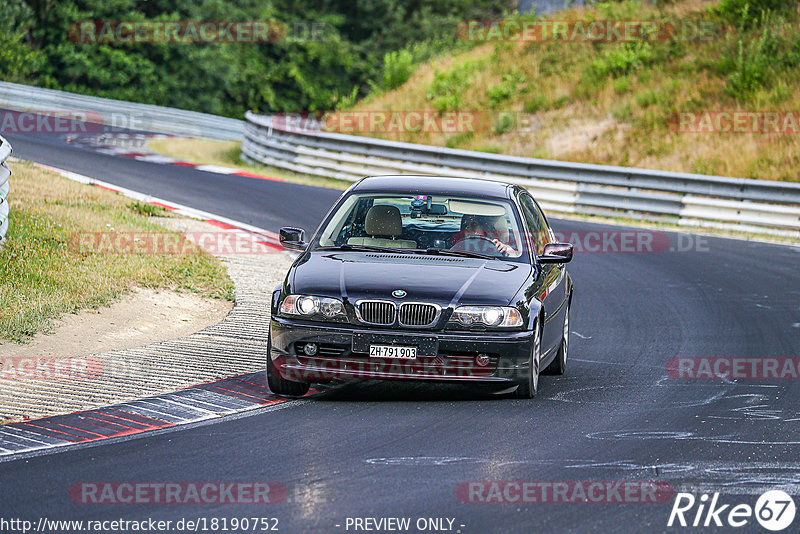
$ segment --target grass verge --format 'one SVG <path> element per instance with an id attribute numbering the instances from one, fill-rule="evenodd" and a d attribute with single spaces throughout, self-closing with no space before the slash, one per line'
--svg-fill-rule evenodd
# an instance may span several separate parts
<path id="1" fill-rule="evenodd" d="M 299 174 L 272 167 L 250 165 L 241 159 L 241 141 L 222 141 L 194 138 L 166 138 L 149 140 L 147 146 L 151 151 L 181 160 L 199 164 L 231 167 L 252 173 L 272 176 L 289 182 L 320 187 L 339 189 L 345 189 L 353 183 L 345 181 Z"/>
<path id="2" fill-rule="evenodd" d="M 12 208 L 8 241 L 0 253 L 0 341 L 24 342 L 36 333 L 50 331 L 54 320 L 64 314 L 109 305 L 134 286 L 193 292 L 206 297 L 234 300 L 234 286 L 221 262 L 209 254 L 159 255 L 150 253 L 98 254 L 82 251 L 73 244 L 76 235 L 88 232 L 166 232 L 165 228 L 151 221 L 150 215 L 167 215 L 165 210 L 139 203 L 96 187 L 79 184 L 26 163 L 15 163 L 10 201 Z"/>

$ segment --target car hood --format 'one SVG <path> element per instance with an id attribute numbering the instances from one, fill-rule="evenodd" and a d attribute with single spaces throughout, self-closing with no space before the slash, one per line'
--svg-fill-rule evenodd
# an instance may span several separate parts
<path id="1" fill-rule="evenodd" d="M 328 252 L 318 251 L 306 255 L 293 268 L 288 277 L 290 293 L 342 297 L 354 302 L 360 299 L 392 299 L 393 290 L 404 290 L 407 294 L 403 301 L 417 301 L 432 302 L 444 307 L 461 304 L 508 305 L 531 272 L 531 265 L 500 260 L 489 260 L 443 256 L 350 252 Z"/>

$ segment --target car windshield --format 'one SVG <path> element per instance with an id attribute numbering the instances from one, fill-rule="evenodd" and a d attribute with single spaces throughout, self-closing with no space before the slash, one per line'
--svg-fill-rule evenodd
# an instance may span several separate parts
<path id="1" fill-rule="evenodd" d="M 510 201 L 444 194 L 412 194 L 354 193 L 347 197 L 325 222 L 313 246 L 323 248 L 340 247 L 389 249 L 393 251 L 434 253 L 447 251 L 454 254 L 477 255 L 514 261 L 527 261 L 527 253 L 514 206 Z"/>

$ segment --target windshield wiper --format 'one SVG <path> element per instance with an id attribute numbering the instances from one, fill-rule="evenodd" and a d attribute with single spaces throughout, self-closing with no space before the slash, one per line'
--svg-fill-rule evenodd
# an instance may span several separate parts
<path id="1" fill-rule="evenodd" d="M 411 254 L 414 249 L 398 249 L 394 248 L 369 245 L 353 245 L 345 243 L 341 245 L 320 247 L 316 250 L 332 250 L 355 251 L 368 251 L 392 253 L 396 253 Z"/>
<path id="2" fill-rule="evenodd" d="M 494 256 L 475 252 L 444 249 L 430 247 L 425 249 L 410 249 L 416 252 L 421 252 L 429 254 L 442 255 L 466 257 L 470 257 L 493 260 L 498 258 Z"/>
<path id="3" fill-rule="evenodd" d="M 491 260 L 498 259 L 497 257 L 485 254 L 474 252 L 435 248 L 431 247 L 424 249 L 399 249 L 394 248 L 369 245 L 353 245 L 347 243 L 335 246 L 330 246 L 318 247 L 317 250 L 364 251 L 409 254 L 416 254 L 420 253 L 462 257 L 468 257 Z"/>

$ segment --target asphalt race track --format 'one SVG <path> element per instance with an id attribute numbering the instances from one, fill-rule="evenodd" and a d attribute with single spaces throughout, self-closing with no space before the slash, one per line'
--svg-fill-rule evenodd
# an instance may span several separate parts
<path id="1" fill-rule="evenodd" d="M 0 464 L 0 508 L 4 517 L 88 520 L 277 517 L 279 532 L 356 532 L 348 518 L 384 517 L 451 518 L 453 532 L 662 532 L 666 528 L 674 498 L 661 503 L 465 503 L 456 488 L 470 481 L 651 481 L 666 483 L 676 492 L 720 494 L 720 504 L 754 504 L 761 492 L 779 488 L 797 496 L 800 485 L 800 380 L 682 380 L 668 377 L 667 362 L 673 357 L 800 357 L 800 248 L 670 233 L 671 247 L 689 249 L 644 253 L 578 253 L 569 267 L 575 282 L 570 359 L 566 376 L 543 376 L 535 400 L 515 400 L 481 388 L 374 382 L 336 387 L 310 400 L 294 401 L 228 418 Z M 116 158 L 69 146 L 56 136 L 7 136 L 17 156 L 89 175 L 112 183 L 275 231 L 282 225 L 299 225 L 311 232 L 340 192 L 292 184 L 205 173 L 196 170 Z M 285 485 L 288 497 L 279 504 L 169 505 L 79 504 L 70 499 L 70 486 L 86 481 L 111 482 L 271 481 Z M 619 228 L 557 219 L 553 227 L 560 232 L 619 231 Z M 763 531 L 754 520 L 738 532 Z"/>
<path id="2" fill-rule="evenodd" d="M 117 158 L 65 143 L 61 136 L 40 133 L 23 136 L 16 134 L 3 134 L 13 147 L 13 156 L 53 166 L 100 179 L 127 188 L 268 229 L 290 224 L 301 224 L 308 229 L 315 228 L 341 193 L 337 190 L 317 188 L 302 185 L 240 177 L 231 182 L 219 182 L 220 175 L 188 168 Z"/>

